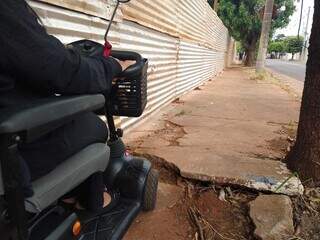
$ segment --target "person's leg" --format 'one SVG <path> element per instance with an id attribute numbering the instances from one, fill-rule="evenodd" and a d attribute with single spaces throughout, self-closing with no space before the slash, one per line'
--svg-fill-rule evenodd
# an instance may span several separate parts
<path id="1" fill-rule="evenodd" d="M 77 207 L 79 208 L 84 207 L 82 208 L 93 210 L 91 211 L 96 211 L 100 209 L 103 205 L 104 200 L 103 195 L 105 188 L 103 181 L 103 176 L 101 172 L 97 173 L 96 173 L 89 177 L 87 181 L 83 183 L 79 189 L 78 196 L 78 203 L 79 203 Z"/>
<path id="2" fill-rule="evenodd" d="M 32 143 L 19 146 L 19 151 L 29 167 L 32 181 L 45 175 L 57 167 L 61 163 L 87 146 L 94 143 L 106 143 L 108 135 L 108 130 L 106 125 L 99 117 L 92 113 L 88 113 L 78 117 L 74 120 L 37 141 Z"/>
<path id="3" fill-rule="evenodd" d="M 92 113 L 88 113 L 78 117 L 75 120 L 51 133 L 39 140 L 33 143 L 23 145 L 19 147 L 20 152 L 29 167 L 32 180 L 38 179 L 51 171 L 68 158 L 81 150 L 87 146 L 94 143 L 106 143 L 108 136 L 108 130 L 106 125 L 99 117 Z M 103 180 L 100 173 L 97 173 L 90 177 L 78 187 L 71 194 L 81 195 L 80 199 L 83 206 L 92 210 L 95 210 L 99 208 L 103 205 L 103 195 L 104 189 Z"/>

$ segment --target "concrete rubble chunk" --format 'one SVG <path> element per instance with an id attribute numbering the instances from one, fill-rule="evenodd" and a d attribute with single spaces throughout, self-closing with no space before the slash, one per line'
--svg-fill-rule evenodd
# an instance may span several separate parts
<path id="1" fill-rule="evenodd" d="M 253 201 L 249 203 L 250 207 L 250 215 L 256 227 L 255 231 L 255 235 L 263 240 L 282 240 L 287 239 L 294 234 L 293 217 L 293 211 L 291 199 L 287 196 L 281 195 L 260 195 Z"/>

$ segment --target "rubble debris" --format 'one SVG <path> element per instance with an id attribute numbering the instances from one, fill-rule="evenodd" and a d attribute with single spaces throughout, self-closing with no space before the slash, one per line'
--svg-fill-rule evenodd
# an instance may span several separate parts
<path id="1" fill-rule="evenodd" d="M 287 196 L 281 195 L 260 195 L 253 201 L 249 203 L 250 207 L 250 215 L 256 227 L 255 231 L 255 235 L 263 240 L 281 240 L 288 239 L 288 236 L 292 236 L 294 234 L 293 215 L 293 211 L 291 199 Z"/>

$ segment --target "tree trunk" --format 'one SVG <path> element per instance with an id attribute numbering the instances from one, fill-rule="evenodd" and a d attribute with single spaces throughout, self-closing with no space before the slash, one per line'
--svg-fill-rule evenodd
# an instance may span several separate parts
<path id="1" fill-rule="evenodd" d="M 245 49 L 246 54 L 245 65 L 246 66 L 250 66 L 250 67 L 255 65 L 256 55 L 256 47 L 257 43 L 256 41 L 252 41 L 248 48 Z"/>
<path id="2" fill-rule="evenodd" d="M 218 12 L 219 2 L 219 0 L 214 0 L 214 7 L 213 7 L 215 12 Z"/>
<path id="3" fill-rule="evenodd" d="M 314 18 L 311 36 L 310 39 L 309 56 L 307 64 L 306 77 L 302 100 L 300 116 L 297 135 L 297 140 L 292 150 L 288 155 L 288 164 L 291 169 L 298 172 L 303 179 L 308 179 L 312 178 L 316 184 L 320 185 L 320 96 L 320 38 L 320 1 L 315 0 L 315 5 Z"/>
<path id="4" fill-rule="evenodd" d="M 292 57 L 291 60 L 294 60 L 294 55 L 296 54 L 292 53 Z"/>

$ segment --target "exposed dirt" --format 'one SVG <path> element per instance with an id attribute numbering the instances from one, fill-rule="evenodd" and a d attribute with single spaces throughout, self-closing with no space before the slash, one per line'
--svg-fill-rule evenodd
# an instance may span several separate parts
<path id="1" fill-rule="evenodd" d="M 216 193 L 212 191 L 207 191 L 196 196 L 193 200 L 193 206 L 189 206 L 199 210 L 200 215 L 201 213 L 202 220 L 210 224 L 202 224 L 209 228 L 204 231 L 205 239 L 247 239 L 245 240 L 254 239 L 252 236 L 253 227 L 250 219 L 247 215 L 248 208 L 246 204 L 242 204 L 236 205 L 226 201 L 222 201 L 218 198 Z"/>
<path id="2" fill-rule="evenodd" d="M 305 194 L 302 196 L 297 197 L 292 199 L 293 204 L 294 208 L 294 219 L 296 231 L 296 235 L 301 239 L 310 240 L 320 240 L 320 188 L 312 187 L 306 187 Z M 308 183 L 308 185 L 312 186 L 312 183 Z"/>
<path id="3" fill-rule="evenodd" d="M 189 180 L 181 177 L 179 169 L 165 160 L 156 156 L 140 152 L 134 154 L 142 156 L 150 160 L 154 168 L 158 170 L 160 174 L 160 180 L 158 202 L 157 208 L 154 212 L 142 213 L 137 219 L 126 235 L 125 240 L 150 240 L 148 239 L 189 240 L 200 239 L 207 240 L 252 240 L 256 239 L 254 235 L 254 225 L 248 214 L 248 203 L 258 196 L 256 192 L 229 187 L 215 186 L 210 183 Z M 290 239 L 316 240 L 320 240 L 320 218 L 319 213 L 320 207 L 318 198 L 304 196 L 296 198 L 293 198 L 296 234 Z M 282 124 L 278 132 L 280 137 L 272 140 L 268 142 L 270 149 L 279 153 L 283 160 L 289 148 L 294 142 L 296 130 L 296 124 Z M 164 128 L 156 131 L 156 135 L 174 146 L 179 146 L 179 139 L 183 137 L 186 133 L 182 126 L 176 124 L 166 120 Z M 140 147 L 136 146 L 131 149 L 133 152 Z M 316 199 L 315 203 L 309 199 Z"/>
<path id="4" fill-rule="evenodd" d="M 273 123 L 269 122 L 268 124 L 274 125 L 278 125 L 280 126 L 279 130 L 275 131 L 276 137 L 270 140 L 266 141 L 268 145 L 267 148 L 270 152 L 274 153 L 273 155 L 269 155 L 267 156 L 263 154 L 254 154 L 254 157 L 262 159 L 266 159 L 284 161 L 287 154 L 288 153 L 295 142 L 297 127 L 297 123 L 295 122 L 291 122 L 286 124 L 284 123 Z"/>
<path id="5" fill-rule="evenodd" d="M 184 100 L 183 102 L 180 98 L 177 98 L 171 103 L 176 104 L 184 104 Z"/>
<path id="6" fill-rule="evenodd" d="M 136 140 L 136 144 L 130 149 L 134 155 L 139 155 L 150 160 L 154 168 L 158 170 L 160 174 L 160 180 L 158 202 L 157 208 L 154 212 L 142 213 L 134 223 L 125 237 L 126 240 L 146 240 L 153 239 L 184 240 L 188 239 L 219 240 L 248 240 L 255 239 L 253 234 L 254 230 L 254 225 L 251 220 L 248 213 L 249 212 L 248 203 L 256 197 L 257 193 L 230 187 L 215 186 L 210 183 L 189 180 L 181 177 L 179 169 L 162 158 L 142 152 L 139 148 L 140 142 Z M 150 139 L 164 140 L 171 146 L 179 146 L 179 140 L 187 134 L 183 127 L 165 119 L 163 128 L 155 131 L 152 135 Z M 289 124 L 282 124 L 278 133 L 279 137 L 268 142 L 270 148 L 281 156 L 277 160 L 283 159 L 287 152 L 287 147 L 292 143 L 287 139 L 294 139 L 295 130 Z M 178 99 L 177 104 L 182 104 Z M 264 156 L 256 156 L 262 158 Z"/>
<path id="7" fill-rule="evenodd" d="M 170 143 L 169 146 L 179 146 L 180 144 L 178 141 L 178 139 L 182 138 L 186 133 L 183 127 L 177 124 L 167 120 L 165 122 L 165 126 L 163 129 L 155 131 L 155 135 Z"/>
<path id="8" fill-rule="evenodd" d="M 299 239 L 312 240 L 320 240 L 320 216 L 308 213 L 303 213 L 300 217 L 300 224 L 297 229 L 297 236 L 301 238 Z"/>
<path id="9" fill-rule="evenodd" d="M 158 201 L 156 209 L 152 212 L 141 213 L 129 230 L 124 239 L 127 240 L 137 240 L 166 239 L 170 240 L 179 239 L 192 239 L 193 229 L 189 223 L 187 214 L 181 210 L 181 202 L 184 197 L 183 189 L 175 185 L 160 183 L 159 186 L 158 197 Z"/>
<path id="10" fill-rule="evenodd" d="M 219 200 L 219 192 L 224 191 L 219 187 L 215 187 L 210 183 L 190 181 L 181 177 L 177 168 L 172 165 L 168 164 L 165 160 L 155 156 L 144 154 L 142 156 L 148 158 L 152 163 L 153 167 L 159 171 L 160 175 L 160 182 L 158 196 L 158 203 L 155 211 L 141 214 L 130 229 L 125 238 L 127 240 L 147 240 L 151 239 L 186 240 L 200 239 L 207 240 L 247 240 L 254 239 L 253 234 L 254 227 L 248 215 L 248 207 L 247 203 L 255 197 L 255 194 L 244 194 L 240 191 L 228 189 L 224 200 Z M 193 219 L 191 212 L 195 210 L 198 217 L 198 222 Z"/>
<path id="11" fill-rule="evenodd" d="M 280 156 L 279 159 L 280 159 L 284 158 L 287 152 L 289 144 L 287 140 L 287 137 L 283 136 L 279 137 L 278 137 L 271 140 L 267 141 L 269 145 L 269 149 L 273 151 L 278 150 Z"/>
<path id="12" fill-rule="evenodd" d="M 305 240 L 320 240 L 320 188 L 316 188 L 312 182 L 304 183 L 305 189 L 305 194 L 301 196 L 291 198 L 293 204 L 294 210 L 294 220 L 296 232 L 295 235 L 290 239 Z M 277 133 L 281 137 L 274 139 L 269 142 L 271 149 L 277 151 L 282 155 L 281 160 L 285 162 L 287 153 L 288 153 L 295 142 L 298 122 L 291 122 L 287 124 L 281 124 L 281 129 Z"/>

